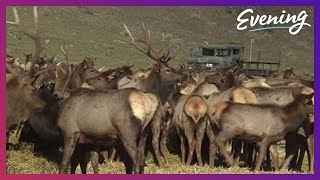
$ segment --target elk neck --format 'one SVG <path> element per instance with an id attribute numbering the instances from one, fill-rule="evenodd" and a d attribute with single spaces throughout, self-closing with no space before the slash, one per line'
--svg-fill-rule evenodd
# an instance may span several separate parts
<path id="1" fill-rule="evenodd" d="M 305 99 L 301 97 L 298 97 L 291 103 L 284 107 L 284 111 L 286 116 L 287 132 L 291 132 L 297 130 L 302 124 L 306 118 L 306 110 Z"/>

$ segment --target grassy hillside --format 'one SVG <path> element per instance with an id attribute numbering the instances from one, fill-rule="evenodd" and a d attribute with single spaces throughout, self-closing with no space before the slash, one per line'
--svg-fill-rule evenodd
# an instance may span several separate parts
<path id="1" fill-rule="evenodd" d="M 177 58 L 171 62 L 174 66 L 185 61 L 189 56 L 189 48 L 203 44 L 205 40 L 210 43 L 223 43 L 227 42 L 244 43 L 246 47 L 245 52 L 245 59 L 249 56 L 250 39 L 253 38 L 255 41 L 253 52 L 253 58 L 257 60 L 259 51 L 261 51 L 261 60 L 268 61 L 278 61 L 280 50 L 282 53 L 283 64 L 282 68 L 293 67 L 297 69 L 301 73 L 309 72 L 313 73 L 313 26 L 304 29 L 298 34 L 294 36 L 290 34 L 287 29 L 278 29 L 274 30 L 253 32 L 246 31 L 238 31 L 236 28 L 238 14 L 248 7 L 40 7 L 41 36 L 51 41 L 49 46 L 44 53 L 49 56 L 55 56 L 59 61 L 63 60 L 63 56 L 60 50 L 60 46 L 65 44 L 69 45 L 69 51 L 70 57 L 76 61 L 82 60 L 84 56 L 89 56 L 96 57 L 98 66 L 112 67 L 127 64 L 135 64 L 136 68 L 149 66 L 153 63 L 150 59 L 127 44 L 128 40 L 125 34 L 123 23 L 125 23 L 136 35 L 139 31 L 139 23 L 143 20 L 153 35 L 153 39 L 156 45 L 162 33 L 165 33 L 172 42 L 181 44 L 181 50 Z M 7 52 L 23 59 L 23 53 L 28 53 L 32 52 L 32 41 L 23 35 L 16 26 L 7 24 Z M 283 8 L 291 14 L 297 14 L 302 10 L 306 10 L 308 14 L 307 22 L 313 25 L 313 7 L 251 7 L 259 14 L 265 14 L 280 15 Z M 18 9 L 22 20 L 27 26 L 32 26 L 32 7 L 19 7 Z M 7 20 L 13 20 L 11 7 L 7 7 Z"/>

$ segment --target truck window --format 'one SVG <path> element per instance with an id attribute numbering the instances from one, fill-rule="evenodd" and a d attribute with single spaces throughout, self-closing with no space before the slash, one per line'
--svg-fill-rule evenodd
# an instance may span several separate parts
<path id="1" fill-rule="evenodd" d="M 202 51 L 202 55 L 205 56 L 215 56 L 215 49 L 203 48 Z"/>
<path id="2" fill-rule="evenodd" d="M 233 55 L 238 55 L 240 51 L 239 49 L 234 49 L 233 51 Z"/>
<path id="3" fill-rule="evenodd" d="M 218 49 L 217 52 L 217 56 L 223 57 L 228 56 L 231 54 L 231 50 L 227 49 Z"/>

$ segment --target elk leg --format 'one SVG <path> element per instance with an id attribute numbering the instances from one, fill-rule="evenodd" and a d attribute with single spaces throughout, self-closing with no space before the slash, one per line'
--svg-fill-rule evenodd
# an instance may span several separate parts
<path id="1" fill-rule="evenodd" d="M 139 133 L 140 134 L 138 129 L 132 129 L 128 130 L 127 128 L 120 128 L 120 133 L 119 137 L 123 145 L 123 146 L 132 160 L 133 166 L 133 173 L 138 174 L 140 171 L 140 154 L 137 142 L 139 143 L 138 141 L 139 137 Z M 122 132 L 123 131 L 125 132 Z"/>
<path id="2" fill-rule="evenodd" d="M 77 167 L 80 162 L 82 157 L 83 157 L 81 153 L 80 155 L 81 150 L 80 152 L 80 145 L 78 144 L 75 148 L 75 149 L 72 156 L 71 155 L 70 164 L 71 168 L 70 169 L 70 174 L 75 174 Z"/>
<path id="3" fill-rule="evenodd" d="M 209 147 L 209 165 L 212 169 L 213 168 L 215 164 L 215 160 L 216 154 L 218 149 L 214 142 L 214 140 L 215 136 L 210 123 L 208 120 L 207 123 L 206 132 L 209 139 L 210 144 Z"/>
<path id="4" fill-rule="evenodd" d="M 283 163 L 282 162 L 281 170 L 283 170 L 289 167 L 291 168 L 289 169 L 293 168 L 296 161 L 296 153 L 298 150 L 298 146 L 295 141 L 296 137 L 296 134 L 288 134 L 286 138 L 285 144 L 286 156 L 286 157 Z"/>
<path id="5" fill-rule="evenodd" d="M 88 161 L 83 161 L 81 162 L 80 163 L 80 167 L 82 175 L 83 174 L 87 174 L 87 167 Z"/>
<path id="6" fill-rule="evenodd" d="M 165 163 L 168 163 L 168 159 L 166 154 L 166 150 L 165 150 L 167 135 L 168 137 L 169 125 L 170 121 L 166 123 L 164 123 L 164 126 L 161 134 L 160 141 L 160 151 L 163 156 L 165 160 Z"/>
<path id="7" fill-rule="evenodd" d="M 209 148 L 209 157 L 210 155 L 209 160 L 209 166 L 212 168 L 214 168 L 215 164 L 216 152 L 217 154 L 218 148 L 215 143 L 210 143 Z"/>
<path id="8" fill-rule="evenodd" d="M 252 168 L 256 163 L 257 161 L 258 147 L 255 145 L 253 149 L 252 157 L 253 161 Z"/>
<path id="9" fill-rule="evenodd" d="M 135 143 L 136 140 L 128 139 L 124 139 L 122 140 L 123 144 L 123 145 L 131 158 L 133 162 L 133 172 L 136 174 L 138 174 L 140 171 L 139 156 L 138 151 L 139 151 L 136 144 Z"/>
<path id="10" fill-rule="evenodd" d="M 147 132 L 143 132 L 140 138 L 138 149 L 139 149 L 139 154 L 140 168 L 140 172 L 138 173 L 142 174 L 144 173 L 145 157 L 145 149 L 147 138 L 147 134 L 148 134 Z"/>
<path id="11" fill-rule="evenodd" d="M 90 151 L 90 153 L 91 161 L 94 173 L 94 174 L 98 174 L 99 173 L 98 170 L 99 158 L 99 154 L 95 151 Z"/>
<path id="12" fill-rule="evenodd" d="M 104 162 L 109 162 L 109 149 L 105 150 L 107 151 L 100 152 L 100 153 L 104 160 Z"/>
<path id="13" fill-rule="evenodd" d="M 249 167 L 252 167 L 253 165 L 253 156 L 252 158 L 253 150 L 253 143 L 244 143 L 244 157 L 245 165 Z"/>
<path id="14" fill-rule="evenodd" d="M 313 134 L 311 135 L 307 138 L 308 149 L 307 153 L 308 151 L 308 160 L 309 168 L 309 172 L 313 173 L 314 171 L 314 136 Z"/>
<path id="15" fill-rule="evenodd" d="M 297 170 L 296 169 L 297 162 L 298 156 L 298 152 L 299 154 L 300 147 L 297 147 L 297 151 L 294 152 L 294 155 L 292 161 L 290 162 L 289 169 Z"/>
<path id="16" fill-rule="evenodd" d="M 112 162 L 114 159 L 117 151 L 116 151 L 115 147 L 112 147 L 111 150 L 110 156 L 108 158 L 108 162 Z M 109 156 L 109 153 L 108 154 Z"/>
<path id="17" fill-rule="evenodd" d="M 167 157 L 165 148 L 166 144 L 165 141 L 166 143 L 166 137 L 162 138 L 162 136 L 166 136 L 167 135 L 162 135 L 161 138 L 160 147 L 160 151 L 163 157 L 164 157 L 165 163 L 168 163 L 168 158 Z"/>
<path id="18" fill-rule="evenodd" d="M 279 158 L 277 146 L 276 144 L 272 144 L 271 146 L 270 144 L 269 150 L 272 158 L 273 166 L 275 169 L 275 171 L 279 171 Z"/>
<path id="19" fill-rule="evenodd" d="M 281 166 L 281 170 L 283 170 L 287 168 L 292 160 L 293 160 L 294 156 L 294 154 L 291 154 L 287 156 L 286 157 L 282 165 Z"/>
<path id="20" fill-rule="evenodd" d="M 299 171 L 301 171 L 301 169 L 304 157 L 306 150 L 306 149 L 305 145 L 301 145 L 298 159 L 295 169 Z"/>
<path id="21" fill-rule="evenodd" d="M 202 155 L 201 156 L 202 142 L 204 137 L 204 133 L 206 128 L 206 122 L 203 122 L 200 126 L 199 124 L 196 134 L 196 147 L 195 145 L 196 151 L 197 159 L 200 166 L 203 166 Z"/>
<path id="22" fill-rule="evenodd" d="M 186 149 L 185 151 L 185 138 L 183 132 L 181 132 L 180 128 L 177 127 L 176 130 L 177 128 L 177 132 L 180 139 L 180 145 L 181 153 L 181 157 L 182 165 L 185 165 Z"/>
<path id="23" fill-rule="evenodd" d="M 195 135 L 192 131 L 190 132 L 186 131 L 188 132 L 185 132 L 186 137 L 187 137 L 189 148 L 188 156 L 187 160 L 186 165 L 190 165 L 193 158 L 193 154 L 195 149 L 196 141 Z"/>
<path id="24" fill-rule="evenodd" d="M 74 151 L 80 135 L 79 136 L 79 132 L 76 132 L 78 133 L 74 133 L 71 137 L 65 137 L 64 140 L 64 145 L 63 156 L 59 171 L 59 174 L 65 173 L 66 170 L 68 166 L 72 155 Z"/>
<path id="25" fill-rule="evenodd" d="M 269 147 L 266 152 L 266 158 L 267 170 L 271 171 L 272 169 L 271 160 Z"/>
<path id="26" fill-rule="evenodd" d="M 127 174 L 132 174 L 133 172 L 133 163 L 132 159 L 126 150 L 124 149 L 123 144 L 122 142 L 121 145 L 117 148 L 119 148 L 118 153 L 119 151 L 118 156 L 121 156 L 121 160 L 122 159 L 125 166 L 126 175 Z"/>
<path id="27" fill-rule="evenodd" d="M 160 120 L 154 120 L 151 125 L 152 125 L 152 135 L 153 135 L 152 139 L 152 143 L 156 158 L 158 162 L 159 167 L 162 167 L 162 164 L 160 151 L 159 144 L 160 135 L 161 123 L 161 119 L 159 118 L 156 118 Z"/>
<path id="28" fill-rule="evenodd" d="M 89 150 L 88 145 L 81 144 L 80 147 L 79 157 L 80 159 L 80 165 L 81 173 L 83 174 L 87 174 L 87 166 L 90 160 L 90 154 Z"/>
<path id="29" fill-rule="evenodd" d="M 267 150 L 268 148 L 268 144 L 267 140 L 263 139 L 265 140 L 262 140 L 262 141 L 259 148 L 259 154 L 255 169 L 257 171 L 259 171 L 263 160 L 266 155 Z"/>
<path id="30" fill-rule="evenodd" d="M 232 140 L 232 144 L 233 154 L 236 167 L 237 166 L 239 165 L 240 161 L 240 156 L 242 145 L 242 141 L 240 140 Z"/>
<path id="31" fill-rule="evenodd" d="M 228 152 L 225 145 L 227 141 L 228 140 L 233 138 L 228 135 L 228 132 L 224 133 L 225 132 L 220 132 L 215 139 L 215 143 L 218 147 L 221 154 L 222 154 L 229 165 L 232 166 L 234 165 L 234 161 L 230 154 Z"/>
<path id="32" fill-rule="evenodd" d="M 77 157 L 71 158 L 70 163 L 71 167 L 70 170 L 70 174 L 75 174 L 77 166 L 78 166 L 79 162 L 79 158 L 82 158 L 77 154 L 79 153 L 75 152 Z"/>

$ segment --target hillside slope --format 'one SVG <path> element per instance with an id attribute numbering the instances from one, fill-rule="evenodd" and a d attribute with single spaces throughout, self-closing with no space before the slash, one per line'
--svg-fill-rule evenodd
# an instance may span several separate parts
<path id="1" fill-rule="evenodd" d="M 284 9 L 291 14 L 297 14 L 302 10 L 306 10 L 308 14 L 307 22 L 313 26 L 304 29 L 298 34 L 294 36 L 290 34 L 287 29 L 278 29 L 258 32 L 240 31 L 236 29 L 238 14 L 248 7 L 39 7 L 41 28 L 41 36 L 45 39 L 50 39 L 50 44 L 43 54 L 50 56 L 55 56 L 60 61 L 64 59 L 59 47 L 65 44 L 69 44 L 69 56 L 75 61 L 80 61 L 85 56 L 97 57 L 97 66 L 113 67 L 128 64 L 135 64 L 136 68 L 149 66 L 154 63 L 144 55 L 127 44 L 129 42 L 125 34 L 123 23 L 125 23 L 135 34 L 139 33 L 140 23 L 142 20 L 152 32 L 154 42 L 157 42 L 163 33 L 175 43 L 181 44 L 181 50 L 177 58 L 170 62 L 174 65 L 184 62 L 189 56 L 189 48 L 202 44 L 206 41 L 210 43 L 223 43 L 227 42 L 244 43 L 246 47 L 245 52 L 245 59 L 249 56 L 250 39 L 253 38 L 255 41 L 253 52 L 253 58 L 257 60 L 259 51 L 261 51 L 261 60 L 268 61 L 278 61 L 280 50 L 282 53 L 282 69 L 289 67 L 294 67 L 301 73 L 313 73 L 313 40 L 314 35 L 313 24 L 313 7 L 251 7 L 259 14 L 265 14 L 280 15 L 282 10 Z M 23 58 L 23 54 L 32 52 L 32 41 L 23 35 L 16 26 L 7 24 L 7 52 L 19 58 Z M 31 27 L 33 20 L 31 7 L 18 7 L 19 14 L 24 23 Z M 13 16 L 11 7 L 7 7 L 7 20 L 13 20 Z"/>

